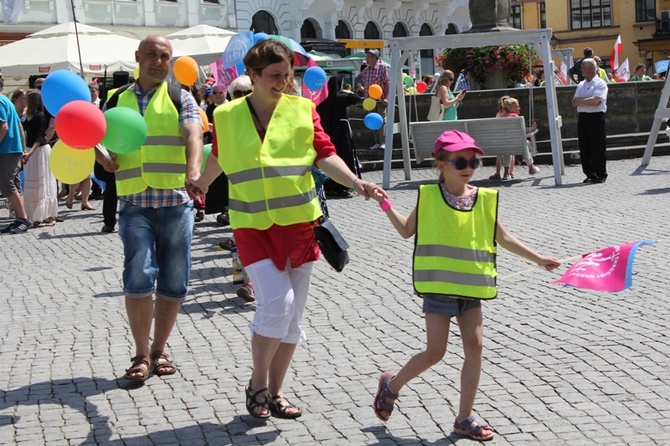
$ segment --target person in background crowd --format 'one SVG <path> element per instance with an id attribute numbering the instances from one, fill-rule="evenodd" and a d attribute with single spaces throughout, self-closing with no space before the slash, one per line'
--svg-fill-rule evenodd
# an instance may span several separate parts
<path id="1" fill-rule="evenodd" d="M 357 177 L 361 178 L 358 159 L 355 153 L 353 140 L 348 119 L 347 107 L 358 103 L 362 100 L 358 95 L 340 90 L 343 80 L 342 75 L 332 75 L 328 81 L 328 97 L 315 108 L 321 119 L 321 124 L 335 146 L 338 156 L 343 159 L 351 171 L 355 173 Z M 347 198 L 354 197 L 351 189 L 329 179 L 324 184 L 324 190 L 327 196 L 337 196 Z"/>
<path id="2" fill-rule="evenodd" d="M 17 89 L 12 93 L 11 97 L 11 101 L 14 105 L 17 113 L 21 121 L 25 120 L 25 116 L 27 105 L 27 101 L 26 94 L 25 90 L 21 89 Z"/>
<path id="3" fill-rule="evenodd" d="M 365 84 L 363 77 L 363 73 L 367 67 L 367 63 L 362 63 L 358 75 L 354 79 L 354 93 L 358 95 L 359 97 L 364 98 L 366 97 Z"/>
<path id="4" fill-rule="evenodd" d="M 635 68 L 635 75 L 630 78 L 630 81 L 648 81 L 653 80 L 648 76 L 646 74 L 646 66 L 643 64 L 637 64 Z"/>
<path id="5" fill-rule="evenodd" d="M 96 107 L 100 108 L 100 103 L 101 101 L 99 95 L 100 91 L 97 82 L 92 82 L 88 85 L 91 96 L 91 101 Z"/>
<path id="6" fill-rule="evenodd" d="M 600 57 L 598 56 L 593 56 L 594 61 L 595 60 L 598 67 L 598 71 L 597 75 L 603 80 L 607 83 L 610 83 L 609 79 L 608 79 L 606 70 L 602 67 L 602 61 Z"/>
<path id="7" fill-rule="evenodd" d="M 606 119 L 608 87 L 606 83 L 597 76 L 597 63 L 591 58 L 586 58 L 582 64 L 582 71 L 584 78 L 577 87 L 572 102 L 573 107 L 577 108 L 578 114 L 578 137 L 580 156 L 583 171 L 587 178 L 582 183 L 605 183 L 608 176 L 606 168 Z"/>
<path id="8" fill-rule="evenodd" d="M 43 224 L 47 226 L 52 226 L 57 222 L 58 212 L 57 183 L 49 167 L 49 157 L 51 153 L 51 148 L 46 140 L 46 118 L 44 113 L 40 90 L 33 89 L 26 91 L 27 107 L 26 118 L 23 124 L 26 134 L 26 151 L 22 158 L 24 166 L 24 204 L 28 218 L 32 220 L 34 227 Z"/>
<path id="9" fill-rule="evenodd" d="M 576 83 L 581 82 L 584 78 L 581 70 L 581 66 L 583 62 L 586 58 L 593 58 L 593 49 L 589 47 L 585 47 L 583 51 L 584 57 L 577 60 L 574 64 L 568 71 L 568 77 Z"/>
<path id="10" fill-rule="evenodd" d="M 4 94 L 0 94 L 0 192 L 8 201 L 16 217 L 14 221 L 0 231 L 0 233 L 17 234 L 26 232 L 31 224 L 26 212 L 18 176 L 21 166 L 21 160 L 25 144 L 25 137 L 15 105 Z M 4 88 L 4 80 L 0 75 L 0 93 Z"/>
<path id="11" fill-rule="evenodd" d="M 380 55 L 380 51 L 376 49 L 372 49 L 365 52 L 367 67 L 362 73 L 364 82 L 365 98 L 369 97 L 369 90 L 371 85 L 378 85 L 382 90 L 381 98 L 377 99 L 375 112 L 382 116 L 385 120 L 388 101 L 389 75 L 389 66 L 382 62 Z M 369 150 L 385 150 L 385 142 L 384 125 L 380 129 L 372 131 L 375 143 Z"/>

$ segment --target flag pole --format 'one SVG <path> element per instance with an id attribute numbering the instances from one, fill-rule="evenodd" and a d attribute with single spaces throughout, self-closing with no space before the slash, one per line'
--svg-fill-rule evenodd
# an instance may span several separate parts
<path id="1" fill-rule="evenodd" d="M 72 10 L 75 33 L 77 43 L 77 47 L 79 59 L 80 69 L 80 75 L 83 79 L 84 77 L 84 72 L 82 59 L 81 55 L 81 51 L 78 32 L 77 25 L 77 21 L 75 13 L 74 0 L 70 0 Z"/>
<path id="2" fill-rule="evenodd" d="M 517 272 L 501 277 L 499 277 L 499 279 L 504 280 L 519 275 L 527 273 L 532 272 L 539 269 L 543 269 L 543 268 L 539 266 L 535 266 L 525 270 Z M 560 263 L 565 263 L 570 262 L 581 259 L 584 256 L 580 255 L 576 255 L 578 256 L 575 256 L 559 260 Z"/>

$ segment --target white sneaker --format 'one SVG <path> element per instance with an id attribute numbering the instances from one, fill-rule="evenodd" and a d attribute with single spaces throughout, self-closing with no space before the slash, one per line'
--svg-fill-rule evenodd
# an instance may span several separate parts
<path id="1" fill-rule="evenodd" d="M 381 145 L 378 143 L 377 143 L 372 146 L 371 146 L 369 150 L 376 150 L 380 149 Z"/>
<path id="2" fill-rule="evenodd" d="M 385 150 L 385 144 L 380 144 L 380 145 L 379 149 L 381 150 Z"/>
<path id="3" fill-rule="evenodd" d="M 539 172 L 540 170 L 540 168 L 534 165 L 531 165 L 529 168 L 529 174 L 532 175 L 533 175 Z"/>

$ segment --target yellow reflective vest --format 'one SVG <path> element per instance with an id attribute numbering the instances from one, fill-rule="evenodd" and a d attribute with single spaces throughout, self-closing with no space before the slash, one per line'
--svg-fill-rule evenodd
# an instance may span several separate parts
<path id="1" fill-rule="evenodd" d="M 473 208 L 468 211 L 457 210 L 449 205 L 443 197 L 439 184 L 420 185 L 417 209 L 417 227 L 413 263 L 413 277 L 414 289 L 419 295 L 433 294 L 480 299 L 492 299 L 496 297 L 496 244 L 495 239 L 497 219 L 498 195 L 497 191 L 479 187 Z"/>
<path id="2" fill-rule="evenodd" d="M 263 230 L 275 224 L 283 226 L 315 220 L 322 215 L 311 171 L 311 167 L 316 157 L 316 152 L 313 146 L 314 132 L 311 100 L 283 94 L 275 108 L 262 143 L 256 129 L 246 98 L 235 100 L 217 107 L 214 112 L 214 116 L 219 154 L 218 160 L 229 181 L 229 215 L 232 229 L 251 228 Z"/>
<path id="3" fill-rule="evenodd" d="M 139 150 L 125 154 L 118 154 L 116 160 L 119 164 L 119 169 L 115 172 L 117 189 L 117 195 L 122 196 L 139 193 L 150 187 L 157 189 L 174 189 L 184 187 L 186 176 L 186 155 L 179 122 L 179 114 L 169 96 L 167 82 L 163 82 L 158 88 L 150 100 L 144 115 L 144 119 L 147 125 L 147 138 Z M 128 89 L 119 95 L 117 106 L 127 107 L 139 111 L 135 92 Z"/>

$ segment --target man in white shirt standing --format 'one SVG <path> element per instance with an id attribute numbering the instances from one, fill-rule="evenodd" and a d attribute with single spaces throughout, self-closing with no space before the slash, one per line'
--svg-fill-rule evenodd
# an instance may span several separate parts
<path id="1" fill-rule="evenodd" d="M 604 183 L 607 177 L 606 164 L 606 144 L 605 115 L 608 90 L 607 83 L 597 76 L 598 69 L 596 61 L 592 58 L 583 59 L 581 69 L 584 79 L 578 85 L 571 104 L 578 109 L 578 141 L 582 167 L 586 178 L 582 183 Z"/>

